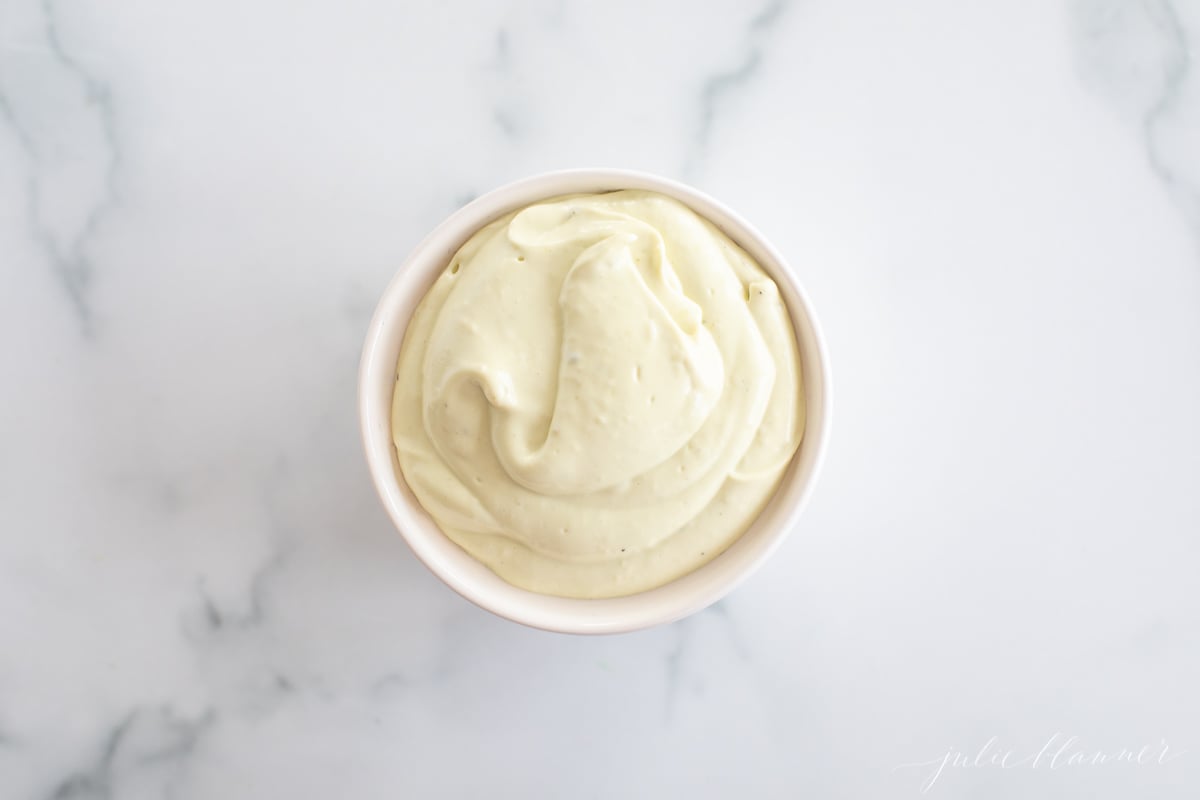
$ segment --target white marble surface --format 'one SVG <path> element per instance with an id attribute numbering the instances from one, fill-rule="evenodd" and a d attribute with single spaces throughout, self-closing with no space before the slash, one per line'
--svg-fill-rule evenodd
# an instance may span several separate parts
<path id="1" fill-rule="evenodd" d="M 0 797 L 6 800 L 478 797 L 908 798 L 1086 798 L 1136 800 L 1200 796 L 1200 2 L 1193 0 L 868 1 L 527 3 L 213 2 L 2 0 L 0 19 Z M 824 478 L 800 527 L 773 561 L 720 606 L 674 626 L 616 638 L 572 638 L 526 630 L 478 611 L 433 580 L 392 531 L 370 488 L 356 438 L 354 370 L 373 301 L 405 254 L 434 223 L 474 194 L 530 172 L 584 164 L 646 169 L 693 182 L 748 215 L 792 257 L 822 314 L 837 378 L 833 445 Z M 1142 764 L 1070 761 L 1147 747 Z"/>

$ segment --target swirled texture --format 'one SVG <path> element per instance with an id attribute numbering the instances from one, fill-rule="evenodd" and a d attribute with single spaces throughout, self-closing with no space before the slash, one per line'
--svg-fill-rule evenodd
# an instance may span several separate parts
<path id="1" fill-rule="evenodd" d="M 393 437 L 404 479 L 444 533 L 513 585 L 541 593 L 585 598 L 621 596 L 653 588 L 690 572 L 720 554 L 746 530 L 766 504 L 798 446 L 805 425 L 799 359 L 790 317 L 774 283 L 753 260 L 715 227 L 675 200 L 641 190 L 558 198 L 528 207 L 489 224 L 464 244 L 424 297 L 410 323 L 400 352 L 393 408 Z"/>

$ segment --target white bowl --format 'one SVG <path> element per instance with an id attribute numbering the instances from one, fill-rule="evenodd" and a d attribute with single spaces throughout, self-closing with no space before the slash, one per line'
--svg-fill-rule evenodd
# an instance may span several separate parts
<path id="1" fill-rule="evenodd" d="M 449 587 L 479 606 L 505 618 L 544 630 L 575 633 L 611 633 L 637 630 L 679 619 L 718 601 L 765 561 L 793 528 L 816 480 L 827 445 L 830 417 L 830 381 L 825 346 L 810 304 L 785 260 L 758 231 L 724 205 L 691 187 L 646 173 L 607 169 L 583 169 L 546 173 L 514 182 L 481 196 L 447 218 L 416 247 L 383 293 L 367 333 L 360 367 L 359 398 L 362 434 L 368 465 L 380 498 L 394 523 L 418 558 Z M 803 440 L 774 497 L 749 530 L 724 553 L 692 573 L 651 591 L 612 599 L 571 599 L 535 593 L 510 585 L 447 538 L 421 506 L 403 479 L 392 442 L 390 418 L 398 352 L 412 312 L 461 244 L 485 224 L 509 212 L 552 197 L 577 193 L 595 193 L 621 189 L 651 190 L 677 199 L 716 225 L 753 257 L 776 282 L 792 316 L 802 364 L 807 419 Z"/>

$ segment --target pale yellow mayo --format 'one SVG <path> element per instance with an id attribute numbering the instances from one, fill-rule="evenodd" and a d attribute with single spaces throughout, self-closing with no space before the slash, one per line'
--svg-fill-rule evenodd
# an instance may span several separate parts
<path id="1" fill-rule="evenodd" d="M 790 318 L 776 286 L 756 263 L 714 226 L 674 199 L 641 190 L 555 198 L 489 223 L 464 244 L 424 297 L 406 331 L 400 354 L 392 415 L 393 437 L 404 479 L 440 528 L 463 549 L 515 586 L 546 594 L 586 598 L 621 596 L 657 587 L 696 569 L 724 551 L 749 527 L 770 498 L 803 436 L 805 418 L 799 357 Z"/>

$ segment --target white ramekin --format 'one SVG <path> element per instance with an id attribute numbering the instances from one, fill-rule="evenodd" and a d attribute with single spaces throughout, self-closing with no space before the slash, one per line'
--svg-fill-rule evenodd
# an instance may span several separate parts
<path id="1" fill-rule="evenodd" d="M 514 182 L 477 198 L 442 222 L 415 248 L 382 295 L 367 333 L 360 367 L 359 394 L 361 429 L 369 469 L 379 495 L 392 520 L 418 558 L 449 587 L 477 605 L 509 620 L 551 631 L 594 634 L 632 631 L 676 620 L 720 600 L 769 557 L 794 526 L 818 476 L 827 444 L 830 421 L 830 379 L 825 346 L 810 303 L 781 254 L 754 228 L 725 205 L 686 185 L 645 173 L 610 169 L 582 169 L 546 173 Z M 676 198 L 709 220 L 747 251 L 775 279 L 790 311 L 801 354 L 807 418 L 803 442 L 772 501 L 748 531 L 722 555 L 688 575 L 656 589 L 627 597 L 593 600 L 563 598 L 534 593 L 510 585 L 447 538 L 420 505 L 401 475 L 392 441 L 390 417 L 398 354 L 409 319 L 422 297 L 460 245 L 485 224 L 513 210 L 552 197 L 576 193 L 594 193 L 621 189 L 651 190 Z"/>

